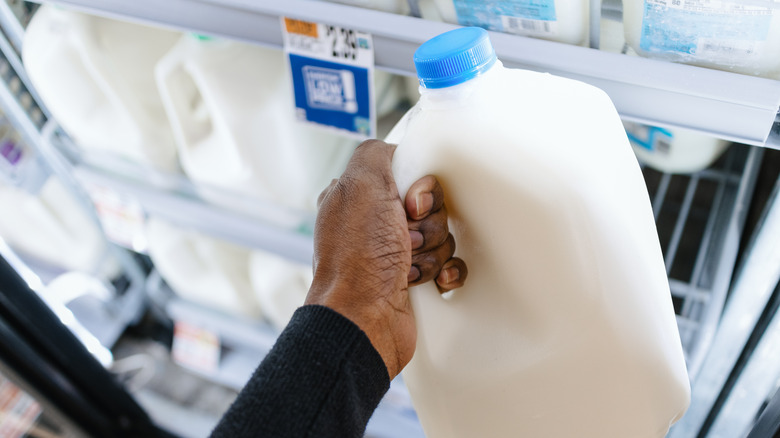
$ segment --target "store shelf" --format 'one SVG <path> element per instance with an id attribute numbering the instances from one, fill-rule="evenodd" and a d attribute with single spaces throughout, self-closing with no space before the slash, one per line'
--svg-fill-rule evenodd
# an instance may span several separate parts
<path id="1" fill-rule="evenodd" d="M 695 380 L 717 327 L 730 284 L 746 214 L 753 192 L 763 149 L 733 144 L 715 164 L 707 169 L 687 175 L 672 175 L 644 167 L 645 177 L 651 197 L 677 318 L 678 327 L 691 380 Z"/>
<path id="2" fill-rule="evenodd" d="M 603 52 L 596 50 L 500 33 L 490 33 L 493 44 L 500 59 L 508 66 L 547 72 L 583 81 L 599 87 L 609 94 L 621 115 L 628 120 L 666 127 L 678 127 L 692 129 L 736 142 L 780 148 L 776 137 L 768 138 L 780 105 L 780 81 L 771 80 L 642 58 Z M 400 74 L 413 75 L 413 53 L 419 45 L 431 37 L 458 26 L 320 1 L 307 0 L 168 0 L 163 4 L 155 0 L 54 0 L 55 3 L 107 16 L 237 39 L 281 48 L 282 41 L 280 16 L 284 16 L 348 27 L 372 33 L 374 39 L 376 64 L 378 68 Z"/>
<path id="3" fill-rule="evenodd" d="M 711 346 L 697 376 L 693 382 L 691 406 L 685 416 L 671 430 L 669 438 L 687 438 L 696 436 L 712 415 L 717 416 L 717 403 L 722 391 L 727 387 L 731 374 L 740 362 L 742 354 L 771 298 L 780 278 L 780 247 L 777 243 L 777 237 L 780 233 L 780 181 L 777 182 L 773 195 L 767 203 L 767 208 L 745 253 L 745 259 L 738 270 L 730 291 L 730 297 L 726 304 Z M 756 373 L 748 370 L 744 388 L 748 388 L 754 394 L 749 394 L 750 401 L 745 399 L 730 404 L 729 418 L 739 418 L 740 424 L 753 419 L 756 413 L 756 408 L 774 385 L 767 385 L 762 388 L 755 386 L 755 381 L 776 378 L 776 369 L 762 374 L 761 366 L 777 367 L 776 360 L 762 359 L 754 353 L 756 359 L 750 367 L 756 368 Z M 771 354 L 777 350 L 777 337 L 771 336 L 766 338 L 764 350 Z M 773 326 L 767 333 L 778 333 L 777 316 Z M 718 435 L 725 437 L 738 435 Z"/>

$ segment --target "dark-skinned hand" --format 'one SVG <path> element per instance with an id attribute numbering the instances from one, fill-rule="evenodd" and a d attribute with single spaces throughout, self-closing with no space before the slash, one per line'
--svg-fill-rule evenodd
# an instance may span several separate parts
<path id="1" fill-rule="evenodd" d="M 391 379 L 401 372 L 414 355 L 417 333 L 408 288 L 431 280 L 435 281 L 440 293 L 463 286 L 468 270 L 463 260 L 453 257 L 455 242 L 448 229 L 443 190 L 434 176 L 426 176 L 415 182 L 409 190 L 404 202 L 400 198 L 391 170 L 391 162 L 395 147 L 378 140 L 367 140 L 357 148 L 342 176 L 330 184 L 320 196 L 314 235 L 314 279 L 305 303 L 327 306 L 351 320 L 363 330 L 383 359 Z"/>

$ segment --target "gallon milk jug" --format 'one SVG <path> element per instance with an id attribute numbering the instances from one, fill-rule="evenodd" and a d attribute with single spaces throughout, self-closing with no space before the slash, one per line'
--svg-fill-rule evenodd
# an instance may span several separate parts
<path id="1" fill-rule="evenodd" d="M 107 250 L 100 231 L 81 206 L 56 178 L 49 178 L 38 193 L 34 195 L 20 189 L 0 183 L 0 236 L 12 247 L 22 255 L 29 256 L 39 261 L 68 270 L 95 272 L 104 258 Z"/>
<path id="2" fill-rule="evenodd" d="M 26 31 L 23 50 L 23 60 L 31 80 L 53 115 L 62 126 L 80 146 L 90 149 L 108 150 L 136 161 L 170 171 L 178 169 L 174 138 L 155 84 L 154 67 L 159 59 L 174 45 L 179 33 L 72 12 L 48 5 L 41 5 Z"/>
<path id="3" fill-rule="evenodd" d="M 645 183 L 616 111 L 607 95 L 593 86 L 547 74 L 504 68 L 492 48 L 486 32 L 479 28 L 460 28 L 426 41 L 414 55 L 423 96 L 386 139 L 397 144 L 392 168 L 402 199 L 412 183 L 426 174 L 436 175 L 443 186 L 458 255 L 470 266 L 466 285 L 443 298 L 431 283 L 410 290 L 418 331 L 416 354 L 403 373 L 427 438 L 462 437 L 661 438 L 686 409 L 691 393 L 659 243 Z"/>
<path id="4" fill-rule="evenodd" d="M 249 250 L 244 248 L 190 231 L 179 229 L 157 218 L 149 218 L 146 230 L 149 255 L 158 271 L 169 286 L 182 298 L 230 314 L 256 318 L 261 316 L 260 309 L 253 295 L 248 270 Z"/>
<path id="5" fill-rule="evenodd" d="M 668 173 L 690 173 L 702 170 L 708 167 L 719 158 L 729 145 L 728 141 L 705 135 L 690 130 L 678 128 L 674 129 L 663 128 L 628 122 L 623 122 L 630 142 L 635 153 L 639 160 L 657 170 Z"/>
<path id="6" fill-rule="evenodd" d="M 255 295 L 265 317 L 280 331 L 286 326 L 296 309 L 303 305 L 313 278 L 311 265 L 304 265 L 290 261 L 274 254 L 263 251 L 253 251 L 250 257 L 250 277 Z"/>
<path id="7" fill-rule="evenodd" d="M 623 17 L 627 43 L 641 55 L 746 74 L 774 78 L 780 77 L 780 24 L 780 10 L 759 2 L 749 3 L 739 0 L 710 1 L 694 0 L 679 2 L 668 2 L 664 0 L 623 0 Z"/>
<path id="8" fill-rule="evenodd" d="M 197 184 L 220 187 L 274 204 L 255 202 L 232 202 L 218 195 L 214 196 L 204 190 L 203 196 L 228 207 L 258 215 L 281 226 L 296 227 L 295 218 L 286 214 L 280 206 L 314 212 L 319 193 L 342 171 L 356 143 L 336 134 L 297 124 L 292 96 L 292 87 L 282 51 L 232 41 L 185 35 L 157 66 L 156 72 L 158 84 L 168 114 L 174 127 L 181 164 L 186 174 Z"/>
<path id="9" fill-rule="evenodd" d="M 420 12 L 423 18 L 468 26 L 477 26 L 490 30 L 521 35 L 576 45 L 587 45 L 589 41 L 589 0 L 484 0 L 480 1 L 468 0 L 419 0 Z"/>

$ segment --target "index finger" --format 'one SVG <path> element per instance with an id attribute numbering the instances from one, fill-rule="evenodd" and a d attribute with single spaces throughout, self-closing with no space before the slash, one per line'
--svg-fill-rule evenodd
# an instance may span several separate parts
<path id="1" fill-rule="evenodd" d="M 444 204 L 444 199 L 443 190 L 438 180 L 433 175 L 428 175 L 414 182 L 406 194 L 405 202 L 405 206 L 408 217 L 412 220 L 421 220 L 440 210 Z"/>

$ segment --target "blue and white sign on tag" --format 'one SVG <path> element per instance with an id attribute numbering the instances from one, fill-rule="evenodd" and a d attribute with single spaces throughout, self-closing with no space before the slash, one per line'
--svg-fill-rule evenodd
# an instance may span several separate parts
<path id="1" fill-rule="evenodd" d="M 282 24 L 285 52 L 289 60 L 297 118 L 301 121 L 335 129 L 362 139 L 376 136 L 376 118 L 374 106 L 373 83 L 374 56 L 372 39 L 370 34 L 334 26 L 302 21 L 282 17 Z"/>

